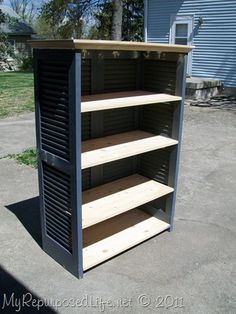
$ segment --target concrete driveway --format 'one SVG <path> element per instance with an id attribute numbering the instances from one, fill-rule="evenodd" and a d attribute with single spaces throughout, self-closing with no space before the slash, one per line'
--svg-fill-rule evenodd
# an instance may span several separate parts
<path id="1" fill-rule="evenodd" d="M 236 111 L 210 108 L 186 107 L 177 204 L 174 232 L 166 232 L 87 272 L 82 280 L 78 280 L 65 270 L 51 258 L 43 252 L 40 246 L 40 234 L 37 181 L 36 170 L 16 164 L 13 160 L 4 158 L 0 160 L 0 236 L 1 240 L 0 257 L 0 308 L 4 307 L 5 312 L 13 313 L 22 304 L 24 296 L 27 302 L 22 309 L 22 313 L 100 313 L 156 313 L 236 313 L 236 215 L 235 211 L 236 199 Z M 30 147 L 34 141 L 33 134 L 28 134 Z M 15 307 L 7 306 L 6 302 L 14 301 Z M 11 127 L 18 133 L 18 122 Z M 5 140 L 6 133 L 1 133 L 1 142 Z M 21 125 L 21 130 L 25 127 L 28 123 Z M 14 291 L 14 298 L 9 299 Z"/>
<path id="2" fill-rule="evenodd" d="M 5 119 L 0 119 L 0 158 L 4 157 L 9 154 L 18 153 L 28 148 L 35 146 L 35 132 L 34 117 L 34 113 L 26 113 L 28 114 L 21 115 L 17 117 L 13 117 Z"/>

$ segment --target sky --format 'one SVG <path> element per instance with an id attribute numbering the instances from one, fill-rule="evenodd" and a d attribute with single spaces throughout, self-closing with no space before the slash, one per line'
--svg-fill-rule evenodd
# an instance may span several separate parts
<path id="1" fill-rule="evenodd" d="M 42 6 L 40 5 L 48 0 L 32 0 L 33 2 L 39 6 Z M 2 4 L 5 5 L 7 5 L 8 6 L 10 1 L 8 0 L 4 0 Z"/>
<path id="2" fill-rule="evenodd" d="M 31 0 L 35 5 L 36 10 L 38 13 L 37 9 L 40 8 L 43 3 L 47 2 L 47 0 Z M 10 0 L 3 0 L 2 5 L 10 6 Z"/>

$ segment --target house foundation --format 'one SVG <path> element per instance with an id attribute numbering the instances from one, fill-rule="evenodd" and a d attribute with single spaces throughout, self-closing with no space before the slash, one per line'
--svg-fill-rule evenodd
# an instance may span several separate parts
<path id="1" fill-rule="evenodd" d="M 199 100 L 209 100 L 209 99 L 218 95 L 222 92 L 223 86 L 220 80 L 213 79 L 209 79 L 194 77 L 190 77 L 192 78 L 187 78 L 186 85 L 186 99 Z"/>

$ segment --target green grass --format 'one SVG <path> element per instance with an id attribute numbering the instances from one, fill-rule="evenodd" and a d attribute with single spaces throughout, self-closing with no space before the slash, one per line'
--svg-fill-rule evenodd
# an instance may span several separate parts
<path id="1" fill-rule="evenodd" d="M 25 112 L 29 112 L 34 110 L 33 77 L 33 73 L 27 72 L 0 72 L 0 118 L 3 118 L 19 114 Z"/>
<path id="2" fill-rule="evenodd" d="M 7 156 L 10 158 L 15 159 L 18 163 L 28 165 L 35 168 L 37 167 L 37 154 L 36 149 L 28 149 L 23 152 L 18 154 L 11 154 Z"/>

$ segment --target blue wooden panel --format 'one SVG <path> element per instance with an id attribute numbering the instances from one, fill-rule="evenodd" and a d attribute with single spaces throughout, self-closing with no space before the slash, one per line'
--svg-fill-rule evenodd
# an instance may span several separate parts
<path id="1" fill-rule="evenodd" d="M 159 0 L 147 0 L 147 42 L 154 42 L 169 43 L 169 32 L 171 15 L 194 15 L 193 45 L 196 47 L 193 52 L 192 75 L 205 78 L 214 78 L 219 79 L 228 87 L 236 87 L 236 0 L 173 0 L 169 1 Z M 199 26 L 199 17 L 203 17 L 203 25 Z"/>
<path id="2" fill-rule="evenodd" d="M 39 183 L 41 218 L 42 237 L 43 249 L 56 260 L 77 277 L 83 277 L 82 252 L 82 228 L 81 205 L 81 171 L 80 167 L 81 125 L 80 103 L 81 87 L 81 56 L 79 52 L 61 50 L 56 52 L 52 50 L 34 50 L 35 90 L 37 147 L 39 154 Z M 86 189 L 87 184 L 86 180 L 82 181 Z"/>

